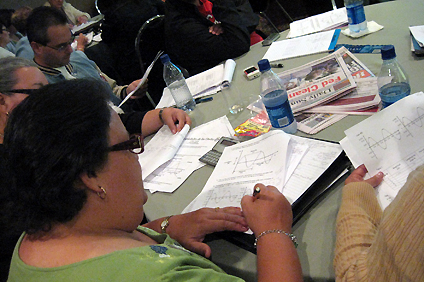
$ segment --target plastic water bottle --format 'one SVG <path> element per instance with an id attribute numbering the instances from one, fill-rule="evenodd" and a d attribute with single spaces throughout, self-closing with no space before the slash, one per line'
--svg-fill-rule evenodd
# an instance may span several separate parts
<path id="1" fill-rule="evenodd" d="M 384 108 L 405 97 L 410 94 L 410 86 L 408 78 L 406 73 L 397 60 L 396 57 L 395 49 L 393 45 L 382 46 L 381 52 L 381 56 L 383 60 L 382 66 L 378 75 L 377 81 L 379 92 L 380 97 L 382 101 L 382 106 Z"/>
<path id="2" fill-rule="evenodd" d="M 346 8 L 348 19 L 348 25 L 351 32 L 354 33 L 366 30 L 367 28 L 367 22 L 365 16 L 364 8 L 363 4 L 363 0 L 344 0 L 344 3 Z"/>
<path id="3" fill-rule="evenodd" d="M 288 98 L 287 92 L 282 81 L 271 69 L 269 61 L 267 59 L 263 59 L 258 62 L 259 69 L 261 72 L 261 97 L 266 109 L 272 126 L 283 130 L 284 132 L 294 134 L 297 130 L 297 124 L 292 111 Z"/>
<path id="4" fill-rule="evenodd" d="M 184 77 L 180 69 L 171 62 L 169 56 L 165 54 L 160 57 L 162 62 L 164 66 L 163 72 L 163 76 L 164 80 L 174 99 L 176 103 L 177 108 L 181 109 L 185 111 L 190 111 L 194 109 L 196 105 L 193 97 L 187 85 Z"/>

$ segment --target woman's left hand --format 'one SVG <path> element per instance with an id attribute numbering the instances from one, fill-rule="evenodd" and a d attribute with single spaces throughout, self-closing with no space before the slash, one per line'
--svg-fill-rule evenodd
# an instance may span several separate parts
<path id="1" fill-rule="evenodd" d="M 180 131 L 185 125 L 186 124 L 191 125 L 191 120 L 188 114 L 184 111 L 180 109 L 170 107 L 168 108 L 164 108 L 162 112 L 162 119 L 164 123 L 165 124 L 169 127 L 172 133 L 174 134 Z"/>
<path id="2" fill-rule="evenodd" d="M 209 246 L 203 242 L 203 240 L 207 234 L 226 230 L 244 232 L 248 230 L 247 223 L 243 216 L 241 209 L 236 207 L 227 207 L 225 208 L 203 208 L 196 211 L 171 217 L 169 221 L 169 225 L 167 229 L 167 233 L 171 237 L 179 242 L 185 248 L 209 258 L 211 254 L 211 250 Z"/>

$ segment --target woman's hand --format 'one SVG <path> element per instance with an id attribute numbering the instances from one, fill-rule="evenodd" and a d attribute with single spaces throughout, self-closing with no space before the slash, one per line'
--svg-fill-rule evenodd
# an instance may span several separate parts
<path id="1" fill-rule="evenodd" d="M 281 192 L 273 186 L 266 186 L 262 184 L 256 184 L 255 187 L 260 187 L 260 192 L 256 197 L 254 196 L 247 195 L 242 198 L 241 204 L 243 211 L 243 213 L 251 230 L 258 236 L 263 231 L 275 229 L 280 229 L 290 233 L 293 219 L 291 205 Z"/>
<path id="2" fill-rule="evenodd" d="M 350 176 L 345 180 L 345 185 L 346 185 L 352 182 L 361 182 L 363 181 L 373 186 L 374 187 L 376 187 L 382 182 L 384 175 L 382 172 L 377 173 L 377 174 L 370 178 L 366 180 L 364 180 L 364 178 L 367 172 L 368 172 L 364 164 L 362 164 L 352 172 Z"/>
<path id="3" fill-rule="evenodd" d="M 211 250 L 209 246 L 202 241 L 207 234 L 226 230 L 244 232 L 248 230 L 247 224 L 240 209 L 236 207 L 227 207 L 214 209 L 210 208 L 203 208 L 193 212 L 174 216 L 169 219 L 169 225 L 167 228 L 167 234 L 178 242 L 187 249 L 209 258 L 211 254 Z"/>
<path id="4" fill-rule="evenodd" d="M 188 114 L 184 111 L 180 109 L 169 107 L 171 108 L 164 108 L 162 112 L 162 119 L 164 123 L 165 124 L 169 127 L 172 133 L 174 134 L 180 131 L 185 125 L 186 124 L 191 125 L 191 120 Z"/>

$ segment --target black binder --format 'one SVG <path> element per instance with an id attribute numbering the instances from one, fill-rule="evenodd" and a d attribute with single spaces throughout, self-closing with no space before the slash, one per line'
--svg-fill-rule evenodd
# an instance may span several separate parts
<path id="1" fill-rule="evenodd" d="M 351 163 L 343 150 L 336 159 L 312 185 L 292 204 L 293 218 L 293 226 L 318 199 L 328 191 L 335 187 L 334 182 L 346 169 L 351 170 Z M 224 231 L 208 235 L 205 239 L 205 242 L 211 241 L 217 239 L 224 239 L 246 250 L 256 254 L 256 250 L 254 247 L 255 236 L 249 234 L 232 231 Z"/>

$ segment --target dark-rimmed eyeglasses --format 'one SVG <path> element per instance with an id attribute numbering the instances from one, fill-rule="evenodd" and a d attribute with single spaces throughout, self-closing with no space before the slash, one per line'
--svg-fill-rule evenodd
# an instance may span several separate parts
<path id="1" fill-rule="evenodd" d="M 117 151 L 128 150 L 132 153 L 136 154 L 140 154 L 144 152 L 144 145 L 143 138 L 141 134 L 134 134 L 132 135 L 131 135 L 129 140 L 113 145 L 109 147 L 109 151 Z"/>
<path id="2" fill-rule="evenodd" d="M 11 89 L 13 90 L 1 91 L 1 93 L 14 93 L 30 95 L 37 91 L 39 89 Z"/>
<path id="3" fill-rule="evenodd" d="M 48 47 L 52 49 L 56 50 L 60 52 L 64 51 L 68 46 L 72 44 L 75 39 L 75 37 L 73 34 L 70 39 L 67 43 L 63 43 L 59 45 L 55 46 L 50 46 L 46 44 L 45 45 L 40 43 L 42 45 L 46 47 Z"/>

